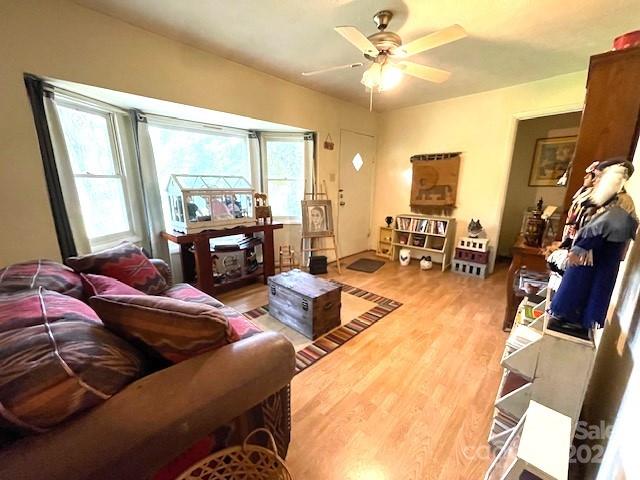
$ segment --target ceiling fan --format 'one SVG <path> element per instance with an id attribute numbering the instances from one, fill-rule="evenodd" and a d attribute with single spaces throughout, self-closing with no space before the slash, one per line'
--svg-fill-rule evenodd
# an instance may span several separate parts
<path id="1" fill-rule="evenodd" d="M 422 37 L 403 45 L 401 37 L 397 34 L 386 30 L 393 16 L 392 11 L 384 10 L 376 13 L 373 19 L 379 31 L 367 37 L 354 26 L 338 26 L 333 29 L 362 52 L 367 60 L 372 62 L 363 75 L 361 81 L 372 93 L 375 88 L 380 92 L 393 88 L 401 81 L 403 74 L 410 75 L 425 80 L 437 83 L 445 82 L 450 76 L 450 72 L 404 60 L 413 55 L 457 40 L 467 36 L 465 31 L 460 25 L 454 25 Z M 363 66 L 362 61 L 308 72 L 302 72 L 302 76 L 310 76 L 339 70 L 355 68 Z"/>

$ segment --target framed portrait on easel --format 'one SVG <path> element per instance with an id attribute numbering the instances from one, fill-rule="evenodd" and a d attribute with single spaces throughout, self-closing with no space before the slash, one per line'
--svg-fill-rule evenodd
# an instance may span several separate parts
<path id="1" fill-rule="evenodd" d="M 333 231 L 332 210 L 331 201 L 327 199 L 320 200 L 302 200 L 302 237 L 325 237 L 333 235 Z"/>

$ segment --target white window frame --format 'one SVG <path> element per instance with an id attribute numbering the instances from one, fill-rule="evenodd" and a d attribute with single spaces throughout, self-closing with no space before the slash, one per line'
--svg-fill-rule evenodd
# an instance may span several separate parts
<path id="1" fill-rule="evenodd" d="M 249 142 L 249 131 L 243 130 L 191 121 L 157 115 L 146 114 L 147 125 L 183 131 L 213 134 L 222 136 L 242 138 L 245 142 L 250 166 L 251 178 L 247 179 L 256 191 L 259 186 L 259 169 L 257 159 L 252 158 Z M 163 188 L 165 186 L 159 186 L 161 195 L 165 195 Z"/>
<path id="2" fill-rule="evenodd" d="M 111 247 L 123 241 L 138 243 L 142 241 L 144 229 L 141 185 L 137 169 L 133 141 L 128 123 L 128 112 L 98 101 L 93 101 L 73 94 L 61 93 L 55 90 L 53 100 L 55 118 L 48 120 L 57 122 L 59 131 L 62 135 L 60 141 L 62 147 L 56 153 L 56 162 L 65 162 L 64 168 L 74 181 L 65 181 L 66 193 L 63 187 L 63 194 L 71 197 L 72 201 L 78 201 L 78 194 L 75 178 L 119 178 L 122 183 L 128 223 L 128 229 L 122 232 L 118 232 L 93 238 L 89 238 L 83 224 L 85 243 L 89 243 L 91 252 Z M 107 120 L 108 132 L 113 158 L 114 174 L 108 175 L 101 175 L 74 173 L 66 146 L 66 141 L 57 110 L 58 106 L 74 109 L 81 112 L 103 116 Z"/>
<path id="3" fill-rule="evenodd" d="M 307 183 L 310 177 L 307 158 L 307 153 L 304 148 L 305 146 L 305 140 L 304 133 L 286 133 L 280 132 L 276 133 L 260 132 L 260 149 L 262 180 L 262 191 L 269 196 L 268 186 L 269 180 L 268 169 L 267 142 L 274 142 L 283 141 L 287 142 L 298 141 L 303 145 L 303 176 L 302 180 L 303 184 L 303 193 L 306 191 Z M 302 225 L 302 213 L 300 209 L 299 215 L 293 216 L 274 216 L 274 222 L 286 224 Z M 276 180 L 290 180 L 285 178 Z"/>

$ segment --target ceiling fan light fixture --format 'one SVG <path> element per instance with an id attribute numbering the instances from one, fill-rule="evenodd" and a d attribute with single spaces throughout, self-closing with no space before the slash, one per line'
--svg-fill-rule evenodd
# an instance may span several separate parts
<path id="1" fill-rule="evenodd" d="M 379 91 L 384 91 L 389 90 L 397 86 L 401 81 L 403 77 L 402 71 L 394 65 L 390 63 L 386 63 L 382 68 L 380 78 Z"/>
<path id="2" fill-rule="evenodd" d="M 361 82 L 366 88 L 372 89 L 380 85 L 382 71 L 382 67 L 380 63 L 374 62 L 363 74 Z"/>

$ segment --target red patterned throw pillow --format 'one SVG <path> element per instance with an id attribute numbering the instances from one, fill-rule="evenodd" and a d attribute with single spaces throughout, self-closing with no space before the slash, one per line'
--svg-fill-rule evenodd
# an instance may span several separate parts
<path id="1" fill-rule="evenodd" d="M 106 326 L 117 334 L 137 344 L 142 344 L 171 362 L 176 363 L 227 344 L 231 335 L 226 317 L 220 309 L 203 304 L 194 303 L 158 296 L 109 296 L 95 296 L 90 299 L 90 304 L 98 314 Z"/>
<path id="2" fill-rule="evenodd" d="M 37 288 L 42 287 L 48 290 L 57 292 L 77 298 L 81 298 L 83 290 L 80 276 L 70 268 L 59 263 L 49 260 L 34 260 L 8 266 L 0 270 L 0 293 L 6 293 Z"/>
<path id="3" fill-rule="evenodd" d="M 159 294 L 168 287 L 165 279 L 151 262 L 144 254 L 141 248 L 129 242 L 125 242 L 115 247 L 99 252 L 79 257 L 71 257 L 66 259 L 66 263 L 77 272 L 103 275 L 114 278 L 144 293 L 152 295 Z"/>
<path id="4" fill-rule="evenodd" d="M 207 294 L 187 283 L 181 283 L 172 286 L 163 292 L 162 295 L 171 298 L 184 301 L 209 305 L 213 307 L 220 308 L 224 306 L 224 304 Z"/>
<path id="5" fill-rule="evenodd" d="M 86 322 L 101 325 L 102 323 L 97 315 L 89 306 L 78 300 L 69 296 L 39 288 L 32 290 L 25 290 L 9 294 L 0 294 L 0 332 L 24 328 L 42 324 L 45 318 L 48 323 L 59 321 L 73 321 Z"/>
<path id="6" fill-rule="evenodd" d="M 116 279 L 102 275 L 92 274 L 81 274 L 82 282 L 83 283 L 85 296 L 89 297 L 97 295 L 145 295 L 145 293 L 123 283 Z"/>
<path id="7" fill-rule="evenodd" d="M 190 285 L 185 283 L 173 285 L 162 294 L 168 297 L 185 301 L 209 305 L 221 309 L 221 311 L 227 319 L 230 329 L 229 341 L 234 342 L 249 337 L 257 333 L 261 333 L 263 331 L 241 314 L 234 309 L 225 305 L 216 299 Z"/>
<path id="8" fill-rule="evenodd" d="M 231 333 L 229 338 L 231 342 L 233 342 L 247 338 L 262 332 L 262 330 L 243 315 L 231 307 L 225 306 L 220 309 L 225 315 L 228 321 Z"/>
<path id="9" fill-rule="evenodd" d="M 145 369 L 145 358 L 130 345 L 104 328 L 88 306 L 73 298 L 41 289 L 2 296 L 2 313 L 0 335 L 0 427 L 20 432 L 42 432 L 78 413 L 105 401 L 143 373 Z M 8 311 L 14 311 L 18 317 L 11 318 Z"/>

